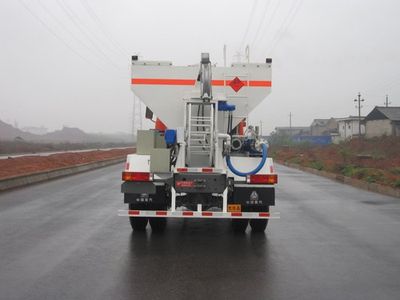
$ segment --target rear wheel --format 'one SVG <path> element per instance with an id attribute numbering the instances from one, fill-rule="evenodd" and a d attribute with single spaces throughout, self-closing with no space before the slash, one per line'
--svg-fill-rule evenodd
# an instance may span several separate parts
<path id="1" fill-rule="evenodd" d="M 250 226 L 253 232 L 264 232 L 268 224 L 268 219 L 251 219 L 249 223 L 250 223 Z M 268 206 L 261 211 L 265 212 L 269 212 L 269 206 Z"/>
<path id="2" fill-rule="evenodd" d="M 234 232 L 243 233 L 246 231 L 248 224 L 248 219 L 232 219 L 232 228 Z"/>
<path id="3" fill-rule="evenodd" d="M 149 222 L 152 229 L 152 231 L 157 232 L 161 232 L 165 230 L 167 222 L 166 218 L 161 218 L 161 217 L 159 218 L 149 218 Z"/>
<path id="4" fill-rule="evenodd" d="M 134 231 L 145 231 L 148 222 L 148 218 L 144 217 L 129 217 L 130 222 L 131 226 Z M 132 210 L 138 209 L 131 203 L 129 205 L 129 209 Z"/>
<path id="5" fill-rule="evenodd" d="M 266 228 L 268 223 L 268 219 L 251 219 L 250 221 L 250 225 L 253 232 L 264 232 Z"/>
<path id="6" fill-rule="evenodd" d="M 147 222 L 148 224 L 148 219 L 144 217 L 129 217 L 131 226 L 134 231 L 144 231 L 146 230 Z"/>

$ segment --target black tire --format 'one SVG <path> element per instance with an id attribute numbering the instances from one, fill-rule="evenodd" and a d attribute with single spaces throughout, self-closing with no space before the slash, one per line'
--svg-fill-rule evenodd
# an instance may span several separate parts
<path id="1" fill-rule="evenodd" d="M 244 233 L 246 231 L 248 224 L 249 220 L 247 219 L 232 219 L 232 228 L 234 232 L 240 233 Z"/>
<path id="2" fill-rule="evenodd" d="M 129 217 L 130 222 L 131 226 L 134 231 L 145 231 L 147 226 L 148 220 L 148 218 L 144 217 Z M 131 203 L 129 205 L 129 210 L 136 210 L 141 208 L 139 206 L 138 208 L 135 204 Z"/>
<path id="3" fill-rule="evenodd" d="M 264 232 L 266 228 L 268 223 L 268 219 L 251 219 L 249 223 L 250 223 L 251 228 L 253 232 Z"/>
<path id="4" fill-rule="evenodd" d="M 157 232 L 162 232 L 165 230 L 167 223 L 167 219 L 165 218 L 149 218 L 149 222 L 152 229 L 152 231 Z"/>
<path id="5" fill-rule="evenodd" d="M 134 231 L 145 231 L 148 222 L 148 218 L 142 217 L 129 217 L 131 226 Z"/>

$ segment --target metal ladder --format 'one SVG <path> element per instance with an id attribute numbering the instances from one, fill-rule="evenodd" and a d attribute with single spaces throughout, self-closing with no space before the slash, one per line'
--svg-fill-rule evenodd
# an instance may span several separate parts
<path id="1" fill-rule="evenodd" d="M 187 139 L 186 138 L 187 146 L 187 161 L 190 165 L 194 156 L 208 156 L 208 162 L 211 167 L 213 163 L 214 137 L 214 103 L 198 101 L 199 102 L 187 102 L 187 111 L 186 109 L 187 117 L 186 127 Z"/>

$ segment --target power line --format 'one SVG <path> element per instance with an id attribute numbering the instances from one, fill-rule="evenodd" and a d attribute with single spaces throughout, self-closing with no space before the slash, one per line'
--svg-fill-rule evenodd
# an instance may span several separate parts
<path id="1" fill-rule="evenodd" d="M 271 26 L 275 16 L 282 2 L 282 1 L 279 0 L 276 5 L 275 8 L 272 13 L 267 24 L 265 26 L 261 36 L 260 40 L 261 42 L 266 35 L 266 34 L 269 30 Z"/>
<path id="2" fill-rule="evenodd" d="M 41 0 L 37 0 L 37 2 L 42 9 L 61 27 L 68 33 L 82 46 L 90 52 L 92 52 L 92 49 L 80 39 L 77 37 L 75 35 L 63 22 L 61 22 L 59 18 L 55 17 L 53 13 L 44 5 L 43 4 Z"/>
<path id="3" fill-rule="evenodd" d="M 90 65 L 95 67 L 103 71 L 104 71 L 101 67 L 95 64 L 82 55 L 71 46 L 59 35 L 50 27 L 49 27 L 47 23 L 34 12 L 23 0 L 19 0 L 20 3 L 29 13 L 32 16 L 40 23 L 45 27 L 48 32 L 52 35 L 66 47 L 77 56 Z"/>
<path id="4" fill-rule="evenodd" d="M 79 23 L 80 20 L 76 16 L 75 14 L 65 2 L 64 0 L 57 0 L 58 5 L 60 6 L 62 10 L 66 13 L 67 17 L 71 20 L 76 27 L 87 39 L 94 48 L 96 50 L 115 68 L 118 69 L 122 69 L 117 65 L 116 65 L 112 59 L 102 50 L 102 45 L 98 46 L 93 40 L 90 34 L 87 33 Z M 76 21 L 75 18 L 77 18 L 78 19 Z"/>
<path id="5" fill-rule="evenodd" d="M 103 39 L 103 35 L 97 30 L 92 30 L 91 26 L 89 24 L 89 27 L 76 11 L 73 7 L 67 5 L 68 2 L 66 2 L 62 0 L 64 4 L 69 10 L 69 12 L 73 15 L 74 19 L 78 22 L 82 29 L 84 29 L 90 36 L 94 40 L 103 47 L 103 49 L 107 48 L 110 51 L 111 57 L 116 54 L 119 58 L 122 54 L 114 47 L 109 43 Z M 86 7 L 84 7 L 82 2 L 81 1 L 82 7 L 86 12 L 88 12 L 87 11 Z M 91 20 L 92 19 L 90 14 L 89 16 Z"/>
<path id="6" fill-rule="evenodd" d="M 269 0 L 266 5 L 262 14 L 262 18 L 260 22 L 259 21 L 259 26 L 258 26 L 254 37 L 251 44 L 253 46 L 264 24 L 265 19 L 266 21 L 266 17 L 268 10 L 268 9 L 272 1 L 273 0 Z"/>
<path id="7" fill-rule="evenodd" d="M 274 40 L 272 41 L 272 45 L 269 50 L 269 52 L 272 52 L 278 44 L 281 39 L 287 31 L 301 7 L 303 3 L 303 0 L 300 0 L 296 3 L 299 5 L 295 6 L 293 5 L 291 10 L 288 15 L 288 16 L 284 22 L 283 22 L 281 27 L 280 30 L 278 30 Z"/>
<path id="8" fill-rule="evenodd" d="M 243 36 L 242 40 L 240 44 L 240 48 L 239 51 L 243 48 L 245 41 L 246 38 L 248 34 L 250 27 L 250 26 L 252 22 L 255 11 L 255 9 L 257 5 L 258 0 L 254 0 L 248 20 L 245 32 Z"/>
<path id="9" fill-rule="evenodd" d="M 99 29 L 101 30 L 103 34 L 110 42 L 117 49 L 122 53 L 120 54 L 128 55 L 129 57 L 130 53 L 130 52 L 120 45 L 113 37 L 106 28 L 100 19 L 92 8 L 89 4 L 87 0 L 80 0 L 81 3 L 93 21 L 98 24 Z"/>

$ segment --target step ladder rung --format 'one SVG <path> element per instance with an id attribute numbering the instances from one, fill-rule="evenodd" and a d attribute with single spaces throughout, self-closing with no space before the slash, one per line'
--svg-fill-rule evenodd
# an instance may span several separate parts
<path id="1" fill-rule="evenodd" d="M 191 151 L 191 154 L 204 155 L 208 155 L 206 156 L 210 155 L 210 154 L 209 150 L 208 152 L 202 151 Z"/>
<path id="2" fill-rule="evenodd" d="M 191 143 L 190 148 L 199 148 L 208 149 L 212 146 L 208 144 L 209 145 L 192 145 Z"/>
<path id="3" fill-rule="evenodd" d="M 213 120 L 209 117 L 193 117 L 192 115 L 191 120 L 200 120 L 201 121 L 206 120 L 210 121 Z"/>
<path id="4" fill-rule="evenodd" d="M 200 127 L 209 128 L 211 127 L 211 124 L 191 124 L 191 127 L 199 127 L 202 128 Z"/>

